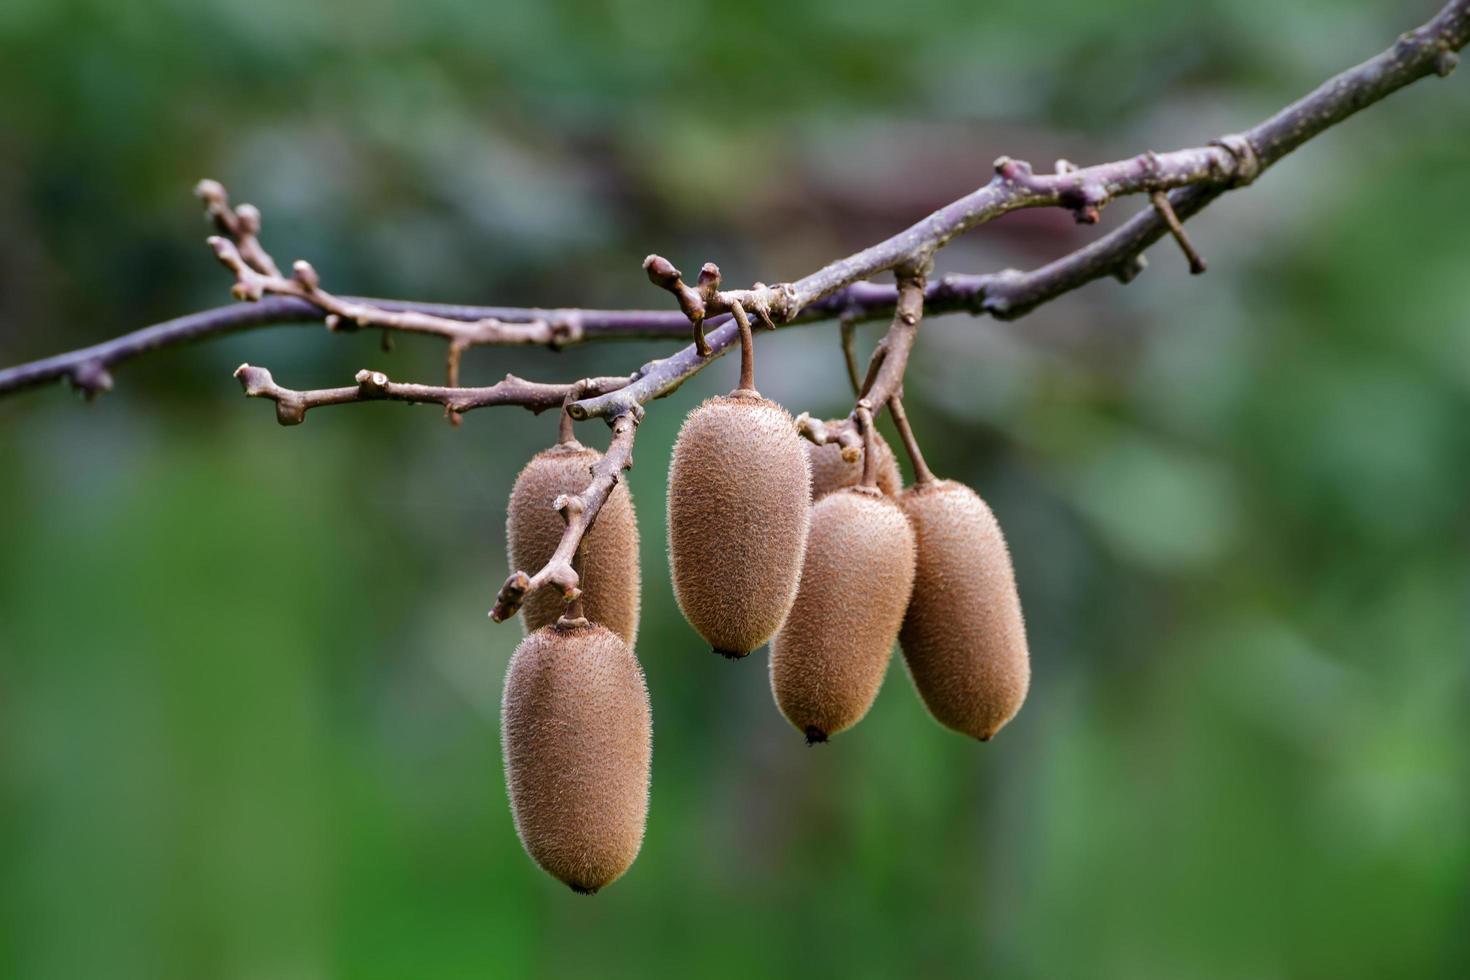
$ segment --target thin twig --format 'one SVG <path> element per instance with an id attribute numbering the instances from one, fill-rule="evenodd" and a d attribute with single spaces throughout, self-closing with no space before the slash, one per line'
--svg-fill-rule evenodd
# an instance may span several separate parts
<path id="1" fill-rule="evenodd" d="M 865 385 L 861 394 L 876 411 L 881 411 L 893 393 L 901 389 L 909 355 L 915 341 L 924 309 L 925 279 L 922 271 L 914 270 L 900 275 L 898 285 L 899 297 L 893 320 L 887 333 L 879 344 L 882 354 Z"/>
<path id="2" fill-rule="evenodd" d="M 1207 264 L 1193 244 L 1169 201 L 1168 195 L 1162 191 L 1153 191 L 1150 196 L 1152 206 L 1165 223 L 1165 225 L 1187 259 L 1191 274 L 1203 274 L 1207 269 Z"/>
<path id="3" fill-rule="evenodd" d="M 225 188 L 218 181 L 202 180 L 195 188 L 221 233 L 206 240 L 221 263 L 237 277 L 232 292 L 238 300 L 257 301 L 268 295 L 297 298 L 317 308 L 329 330 L 350 330 L 370 327 L 442 337 L 451 343 L 450 372 L 457 368 L 458 353 L 471 346 L 495 344 L 557 345 L 573 340 L 577 329 L 573 320 L 554 324 L 547 319 L 513 323 L 490 316 L 470 321 L 414 310 L 391 309 L 335 295 L 321 288 L 319 275 L 309 261 L 296 260 L 289 277 L 282 274 L 258 241 L 261 220 L 259 210 L 247 204 L 231 209 Z"/>
<path id="4" fill-rule="evenodd" d="M 876 487 L 877 471 L 877 460 L 876 437 L 871 403 L 865 398 L 859 398 L 853 413 L 862 435 L 863 458 L 860 482 L 861 487 L 872 489 Z"/>
<path id="5" fill-rule="evenodd" d="M 568 398 L 589 392 L 614 390 L 628 382 L 628 377 L 609 377 L 586 379 L 570 384 L 552 384 L 529 381 L 509 374 L 500 382 L 487 387 L 457 388 L 392 382 L 383 372 L 364 370 L 357 372 L 354 386 L 325 389 L 296 390 L 277 385 L 268 369 L 243 363 L 234 373 L 247 396 L 265 398 L 276 402 L 277 419 L 283 426 L 303 423 L 307 410 L 317 407 L 366 401 L 395 401 L 438 404 L 455 413 L 462 413 L 478 408 L 503 405 L 515 405 L 537 412 L 566 404 Z"/>
<path id="6" fill-rule="evenodd" d="M 860 382 L 856 356 L 854 346 L 856 321 L 852 315 L 845 313 L 839 318 L 840 334 L 840 340 L 844 361 L 851 387 L 855 396 L 860 392 Z"/>

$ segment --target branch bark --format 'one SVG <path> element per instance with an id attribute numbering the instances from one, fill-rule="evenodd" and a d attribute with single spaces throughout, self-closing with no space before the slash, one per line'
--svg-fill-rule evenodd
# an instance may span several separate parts
<path id="1" fill-rule="evenodd" d="M 518 570 L 506 582 L 491 616 L 507 619 L 533 589 L 556 584 L 569 599 L 578 594 L 575 550 L 630 459 L 633 435 L 645 403 L 668 394 L 737 343 L 741 330 L 730 314 L 754 313 L 767 327 L 836 318 L 848 323 L 893 315 L 893 324 L 876 354 L 858 409 L 876 411 L 900 393 L 921 310 L 934 314 L 958 311 L 1010 320 L 1104 275 L 1128 282 L 1144 268 L 1143 251 L 1171 231 L 1185 244 L 1182 223 L 1226 192 L 1246 184 L 1313 137 L 1423 76 L 1450 74 L 1470 36 L 1470 0 L 1450 0 L 1430 22 L 1400 37 L 1390 49 L 1335 77 L 1253 128 L 1200 146 L 1080 168 L 1061 160 L 1052 174 L 1036 174 L 1026 162 L 1000 157 L 990 182 L 888 239 L 832 263 L 795 282 L 722 291 L 717 267 L 707 264 L 694 288 L 686 285 L 672 264 L 654 255 L 644 264 L 649 278 L 676 296 L 678 311 L 467 307 L 334 296 L 321 289 L 311 265 L 300 263 L 285 277 L 259 243 L 260 214 L 248 205 L 231 209 L 219 185 L 200 185 L 208 210 L 222 236 L 212 242 L 220 259 L 236 273 L 236 293 L 251 303 L 192 314 L 77 351 L 0 371 L 0 396 L 64 377 L 90 397 L 111 387 L 113 366 L 151 350 L 264 325 L 305 320 L 434 334 L 450 341 L 449 386 L 398 384 L 379 372 L 359 372 L 356 386 L 300 392 L 276 385 L 267 370 L 244 365 L 237 373 L 248 395 L 274 399 L 281 423 L 298 424 L 311 407 L 373 399 L 443 404 L 452 417 L 475 407 L 513 403 L 536 411 L 563 404 L 570 419 L 607 418 L 615 435 L 586 492 L 557 501 L 568 527 L 552 560 L 532 576 Z M 936 252 L 955 237 L 1018 208 L 1061 207 L 1090 224 L 1115 197 L 1146 194 L 1152 204 L 1112 232 L 1038 270 L 951 276 L 923 284 Z M 542 344 L 554 347 L 595 339 L 691 336 L 694 343 L 625 377 L 587 379 L 570 384 L 544 384 L 511 377 L 484 389 L 457 386 L 458 352 L 472 344 Z M 828 436 L 853 449 L 848 425 L 827 430 L 807 419 L 811 437 Z M 864 281 L 889 270 L 897 273 L 897 287 Z M 1190 265 L 1201 272 L 1205 263 L 1195 253 Z"/>
<path id="2" fill-rule="evenodd" d="M 1448 76 L 1470 37 L 1470 0 L 1452 0 L 1431 21 L 1401 37 L 1389 50 L 1333 78 L 1241 136 L 1241 140 L 1162 155 L 1150 154 L 1082 170 L 1063 165 L 1054 175 L 1034 175 L 1018 161 L 1000 160 L 992 182 L 886 241 L 826 267 L 793 284 L 794 298 L 781 323 L 807 323 L 843 316 L 855 322 L 891 316 L 897 297 L 896 288 L 858 280 L 931 253 L 955 235 L 1018 207 L 1065 206 L 1084 221 L 1119 194 L 1168 190 L 1168 200 L 1180 221 L 1187 220 L 1241 180 L 1251 179 L 1316 135 L 1429 73 Z M 1167 222 L 1151 207 L 1101 239 L 1034 271 L 946 276 L 930 285 L 924 304 L 932 316 L 957 311 L 1013 320 L 1058 296 L 1107 275 L 1128 283 L 1144 266 L 1141 253 L 1168 232 Z M 96 345 L 0 371 L 0 396 L 64 378 L 90 396 L 110 388 L 112 367 L 152 350 L 269 325 L 323 320 L 321 307 L 294 297 L 268 297 L 255 303 L 216 308 L 157 324 Z M 412 311 L 456 321 L 497 320 L 507 324 L 548 323 L 553 336 L 518 335 L 497 341 L 562 346 L 591 340 L 688 336 L 691 323 L 683 311 L 550 309 L 496 306 L 466 306 L 340 296 L 343 301 L 390 311 Z M 639 388 L 639 404 L 675 389 L 691 363 L 681 359 Z M 709 342 L 715 354 L 731 345 L 735 331 L 719 332 L 730 319 L 725 315 L 703 320 L 704 329 L 718 328 Z M 582 418 L 607 413 L 614 405 L 582 406 Z"/>
<path id="3" fill-rule="evenodd" d="M 483 407 L 506 405 L 521 406 L 535 413 L 560 406 L 570 397 L 613 390 L 627 384 L 631 376 L 599 377 L 566 384 L 532 382 L 508 373 L 502 381 L 488 387 L 452 387 L 392 382 L 385 373 L 363 369 L 355 377 L 356 385 L 325 389 L 296 390 L 277 385 L 268 369 L 243 363 L 234 373 L 247 396 L 264 398 L 275 401 L 278 421 L 284 426 L 303 423 L 307 410 L 317 407 L 366 401 L 399 401 L 413 404 L 432 403 L 444 406 L 447 412 L 460 413 Z"/>
<path id="4" fill-rule="evenodd" d="M 1026 163 L 1001 157 L 992 182 L 885 241 L 825 267 L 791 285 L 797 316 L 815 303 L 845 292 L 844 303 L 874 311 L 880 288 L 885 306 L 897 301 L 897 290 L 854 281 L 902 266 L 922 266 L 953 237 L 1014 209 L 1057 205 L 1071 210 L 1080 222 L 1090 222 L 1111 199 L 1124 194 L 1169 191 L 1167 199 L 1180 222 L 1194 215 L 1226 191 L 1251 183 L 1266 169 L 1313 137 L 1407 85 L 1430 74 L 1447 76 L 1457 64 L 1456 52 L 1470 41 L 1470 0 L 1451 0 L 1430 22 L 1401 36 L 1393 46 L 1362 64 L 1341 73 L 1248 131 L 1223 137 L 1208 146 L 1165 154 L 1144 153 L 1124 161 L 1077 169 L 1063 161 L 1054 175 L 1035 175 Z M 1009 321 L 1050 300 L 1106 275 L 1130 282 L 1144 266 L 1141 253 L 1169 231 L 1169 223 L 1152 205 L 1103 238 L 1035 271 L 945 277 L 926 301 L 933 313 L 959 308 Z M 643 368 L 629 387 L 572 405 L 573 416 L 581 418 L 604 415 L 669 394 L 710 361 L 688 348 Z M 715 357 L 731 346 L 735 332 L 727 324 L 707 336 Z"/>
<path id="5" fill-rule="evenodd" d="M 574 564 L 579 547 L 601 508 L 620 479 L 622 471 L 632 467 L 632 449 L 640 414 L 631 411 L 611 419 L 612 438 L 608 449 L 592 468 L 592 479 L 587 489 L 578 495 L 559 497 L 554 503 L 567 525 L 556 550 L 544 566 L 533 574 L 517 569 L 506 579 L 488 616 L 496 622 L 501 622 L 514 616 L 528 595 L 542 587 L 557 586 L 569 603 L 581 597 L 580 578 Z"/>

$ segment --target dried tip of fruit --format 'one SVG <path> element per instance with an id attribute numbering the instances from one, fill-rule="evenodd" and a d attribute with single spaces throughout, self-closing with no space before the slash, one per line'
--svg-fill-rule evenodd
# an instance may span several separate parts
<path id="1" fill-rule="evenodd" d="M 815 726 L 807 726 L 804 732 L 808 746 L 826 743 L 828 738 L 825 732 Z"/>
<path id="2" fill-rule="evenodd" d="M 782 407 L 747 391 L 705 401 L 686 418 L 674 449 L 668 484 L 668 543 L 675 596 L 685 617 L 717 653 L 742 656 L 764 644 L 776 631 L 794 602 L 810 519 L 810 484 L 808 456 L 791 417 Z"/>
<path id="3" fill-rule="evenodd" d="M 713 653 L 727 660 L 737 660 L 746 658 L 749 652 L 740 652 L 718 648 L 719 647 L 710 647 Z"/>

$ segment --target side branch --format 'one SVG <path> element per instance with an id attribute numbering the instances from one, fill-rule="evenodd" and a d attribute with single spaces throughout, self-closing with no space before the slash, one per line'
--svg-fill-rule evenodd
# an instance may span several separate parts
<path id="1" fill-rule="evenodd" d="M 234 373 L 247 396 L 266 398 L 275 402 L 277 418 L 282 425 L 300 425 L 309 409 L 321 406 L 380 400 L 440 404 L 447 412 L 460 413 L 483 407 L 513 405 L 526 408 L 536 413 L 559 406 L 569 397 L 614 390 L 629 383 L 630 377 L 603 377 L 586 379 L 570 384 L 532 382 L 509 374 L 501 381 L 488 387 L 446 387 L 393 382 L 382 372 L 362 370 L 355 377 L 356 385 L 329 389 L 295 390 L 277 385 L 268 369 L 243 363 Z"/>
<path id="2" fill-rule="evenodd" d="M 558 347 L 580 338 L 575 320 L 568 318 L 549 318 L 512 322 L 488 315 L 471 321 L 413 309 L 386 309 L 367 301 L 336 296 L 322 288 L 318 273 L 308 261 L 296 260 L 290 276 L 283 275 L 257 238 L 262 223 L 259 210 L 247 203 L 231 209 L 226 189 L 217 181 L 203 180 L 195 189 L 221 234 L 207 239 L 218 260 L 236 276 L 232 292 L 238 300 L 255 302 L 268 295 L 296 298 L 314 307 L 329 330 L 350 330 L 370 327 L 442 337 L 457 351 L 480 345 L 531 344 Z"/>
<path id="3" fill-rule="evenodd" d="M 592 468 L 592 481 L 581 494 L 560 496 L 553 504 L 566 522 L 566 528 L 556 550 L 543 568 L 533 574 L 518 569 L 507 578 L 489 615 L 495 622 L 501 622 L 515 615 L 528 594 L 550 585 L 556 586 L 569 603 L 581 596 L 579 575 L 574 567 L 574 560 L 583 539 L 625 470 L 632 467 L 632 446 L 641 414 L 630 411 L 611 419 L 612 438 L 608 449 Z"/>

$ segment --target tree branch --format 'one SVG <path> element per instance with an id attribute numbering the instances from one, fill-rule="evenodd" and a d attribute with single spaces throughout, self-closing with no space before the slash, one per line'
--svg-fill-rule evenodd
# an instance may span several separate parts
<path id="1" fill-rule="evenodd" d="M 1402 36 L 1390 49 L 1340 74 L 1245 133 L 1225 136 L 1207 146 L 1164 154 L 1145 153 L 1123 161 L 1079 169 L 1061 160 L 1055 174 L 1037 176 L 1025 162 L 999 158 L 992 182 L 885 241 L 833 263 L 789 286 L 797 316 L 812 303 L 846 292 L 844 302 L 860 309 L 882 288 L 854 281 L 902 266 L 920 267 L 953 237 L 1014 209 L 1057 205 L 1071 210 L 1079 221 L 1089 224 L 1113 197 L 1174 189 L 1167 198 L 1180 222 L 1197 213 L 1223 193 L 1256 180 L 1260 173 L 1314 136 L 1428 74 L 1448 75 L 1458 61 L 1454 52 L 1470 43 L 1470 0 L 1452 0 L 1430 22 Z M 948 276 L 935 287 L 933 312 L 959 307 L 1011 320 L 1058 296 L 1107 274 L 1128 282 L 1145 266 L 1140 253 L 1170 230 L 1158 208 L 1150 207 L 1101 239 L 1031 273 L 1007 271 L 987 276 Z M 577 419 L 604 415 L 669 394 L 711 361 L 690 347 L 643 367 L 637 380 L 623 389 L 573 404 L 569 410 Z M 728 323 L 706 337 L 715 356 L 732 346 L 736 333 Z M 897 299 L 896 290 L 887 289 L 883 297 Z"/>
<path id="2" fill-rule="evenodd" d="M 574 560 L 584 537 L 591 527 L 596 516 L 620 479 L 622 471 L 632 467 L 632 447 L 641 411 L 630 411 L 610 419 L 612 438 L 608 449 L 592 467 L 592 481 L 581 494 L 558 497 L 554 503 L 567 525 L 557 548 L 544 567 L 531 575 L 517 569 L 506 580 L 489 615 L 495 622 L 501 622 L 515 615 L 528 595 L 540 588 L 553 585 L 560 589 L 565 599 L 570 602 L 580 597 L 580 578 L 574 567 Z"/>
<path id="3" fill-rule="evenodd" d="M 554 384 L 529 381 L 508 373 L 501 382 L 485 387 L 448 387 L 392 382 L 385 373 L 363 369 L 355 377 L 356 385 L 329 389 L 295 390 L 277 385 L 268 369 L 243 363 L 234 373 L 247 396 L 266 398 L 275 402 L 278 421 L 284 426 L 303 423 L 307 410 L 316 407 L 365 401 L 395 401 L 442 404 L 447 412 L 460 413 L 483 407 L 513 405 L 526 408 L 536 413 L 562 405 L 568 397 L 610 391 L 627 384 L 632 376 L 588 378 L 571 384 Z"/>
<path id="4" fill-rule="evenodd" d="M 1064 206 L 1085 222 L 1114 196 L 1176 188 L 1166 199 L 1183 222 L 1239 182 L 1247 181 L 1317 134 L 1429 73 L 1447 76 L 1457 64 L 1456 52 L 1470 40 L 1470 0 L 1452 0 L 1430 22 L 1402 36 L 1391 49 L 1337 76 L 1236 139 L 1166 155 L 1148 154 L 1112 164 L 1078 170 L 1062 161 L 1054 175 L 1034 175 L 1020 162 L 1002 158 L 991 183 L 882 243 L 834 263 L 795 283 L 781 323 L 804 323 L 842 316 L 854 322 L 890 316 L 897 298 L 896 288 L 858 280 L 931 253 L 958 233 L 1019 207 Z M 1141 253 L 1169 231 L 1165 218 L 1152 207 L 1097 241 L 1030 273 L 1011 270 L 989 275 L 949 275 L 932 284 L 924 302 L 931 315 L 962 311 L 1013 320 L 1056 297 L 1106 275 L 1128 282 L 1146 265 Z M 93 346 L 0 371 L 0 396 L 63 378 L 90 396 L 111 388 L 113 366 L 152 350 L 262 326 L 323 319 L 321 306 L 289 295 L 182 316 Z M 512 331 L 486 342 L 572 344 L 589 340 L 688 336 L 691 323 L 684 311 L 548 309 L 492 306 L 463 306 L 340 296 L 341 301 L 391 312 L 416 312 L 447 320 L 550 325 L 550 336 Z M 658 371 L 641 372 L 637 404 L 673 391 L 697 362 L 681 359 Z M 234 223 L 221 229 L 233 238 L 258 229 L 258 214 L 247 208 L 243 230 L 235 208 Z M 618 406 L 605 402 L 580 407 L 581 417 L 606 414 Z M 735 339 L 733 330 L 709 339 L 716 355 Z M 706 331 L 729 322 L 725 315 L 700 318 Z"/>
<path id="5" fill-rule="evenodd" d="M 1036 174 L 1026 162 L 1000 157 L 989 183 L 890 238 L 790 283 L 723 291 L 717 266 L 707 264 L 692 288 L 669 261 L 651 255 L 644 266 L 651 281 L 675 295 L 679 311 L 608 311 L 457 306 L 341 297 L 322 291 L 315 269 L 301 261 L 285 277 L 259 242 L 260 214 L 250 205 L 230 208 L 222 186 L 204 181 L 198 189 L 221 236 L 210 240 L 218 258 L 236 274 L 235 295 L 253 302 L 180 317 L 88 348 L 0 371 L 0 395 L 64 377 L 90 397 L 111 387 L 111 367 L 150 350 L 270 324 L 315 319 L 337 329 L 372 327 L 440 336 L 450 342 L 447 387 L 395 383 L 379 372 L 359 371 L 356 386 L 300 392 L 278 386 L 265 369 L 243 365 L 236 373 L 247 395 L 273 399 L 282 424 L 298 424 L 312 407 L 372 400 L 441 403 L 452 417 L 476 407 L 511 404 L 537 411 L 563 404 L 569 419 L 604 417 L 613 428 L 613 439 L 585 492 L 555 502 L 568 526 L 552 559 L 533 575 L 517 570 L 505 583 L 491 616 L 499 621 L 514 614 L 529 591 L 554 584 L 571 600 L 581 593 L 574 563 L 578 545 L 630 460 L 634 433 L 646 402 L 670 393 L 749 332 L 748 311 L 767 327 L 839 317 L 845 325 L 892 314 L 893 324 L 876 351 L 855 412 L 871 434 L 871 414 L 898 397 L 921 313 L 963 311 L 1013 320 L 1055 297 L 1109 274 L 1127 283 L 1145 266 L 1142 252 L 1166 233 L 1174 233 L 1197 272 L 1205 268 L 1181 224 L 1228 190 L 1248 184 L 1291 151 L 1345 118 L 1428 74 L 1449 75 L 1470 36 L 1470 0 L 1451 0 L 1430 22 L 1401 37 L 1390 49 L 1339 75 L 1255 127 L 1201 146 L 1081 168 L 1060 160 L 1053 174 Z M 1015 209 L 1062 206 L 1081 223 L 1093 223 L 1114 197 L 1146 193 L 1152 205 L 1104 237 L 1037 270 L 948 276 L 925 287 L 934 254 L 954 237 Z M 552 385 L 511 377 L 485 388 L 457 386 L 459 354 L 470 345 L 539 344 L 555 347 L 591 339 L 691 336 L 694 343 L 629 375 Z M 859 451 L 853 416 L 833 428 L 802 415 L 799 426 L 809 439 L 838 442 L 846 455 Z M 902 437 L 925 473 L 899 403 L 893 406 Z M 896 288 L 864 281 L 887 270 L 897 273 Z"/>

